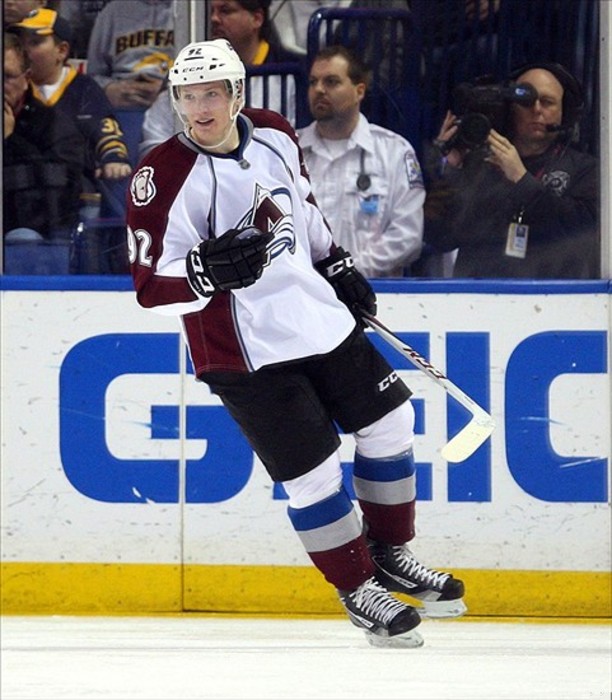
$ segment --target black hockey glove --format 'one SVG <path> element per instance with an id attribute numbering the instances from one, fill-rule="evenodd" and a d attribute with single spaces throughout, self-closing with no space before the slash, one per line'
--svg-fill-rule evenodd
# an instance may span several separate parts
<path id="1" fill-rule="evenodd" d="M 211 297 L 215 291 L 238 289 L 250 286 L 261 276 L 268 259 L 266 247 L 273 237 L 272 232 L 264 233 L 253 226 L 242 229 L 229 229 L 220 238 L 206 240 L 193 247 L 187 256 L 186 261 L 188 280 L 194 292 L 200 296 Z"/>
<path id="2" fill-rule="evenodd" d="M 376 296 L 369 282 L 355 267 L 351 254 L 339 246 L 330 256 L 315 264 L 315 268 L 333 287 L 339 300 L 344 303 L 363 327 L 362 310 L 372 315 L 376 315 Z"/>

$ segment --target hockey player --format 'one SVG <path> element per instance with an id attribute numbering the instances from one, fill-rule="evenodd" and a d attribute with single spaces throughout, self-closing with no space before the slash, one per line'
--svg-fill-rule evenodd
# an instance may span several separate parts
<path id="1" fill-rule="evenodd" d="M 354 266 L 350 254 L 334 244 L 329 228 L 315 203 L 295 135 L 287 121 L 272 111 L 243 109 L 245 68 L 226 39 L 189 44 L 180 52 L 169 75 L 173 104 L 186 129 L 151 151 L 132 178 L 128 210 L 128 235 L 133 279 L 140 305 L 153 311 L 180 317 L 197 378 L 210 386 L 239 425 L 272 479 L 283 484 L 289 499 L 288 516 L 310 558 L 329 583 L 335 587 L 352 623 L 365 630 L 369 643 L 378 646 L 421 646 L 419 611 L 388 592 L 407 593 L 417 600 L 424 614 L 434 617 L 458 616 L 465 611 L 463 582 L 418 563 L 406 544 L 414 537 L 415 465 L 412 452 L 414 415 L 409 390 L 365 336 L 360 311 L 376 312 L 376 298 L 369 283 Z M 363 516 L 361 520 L 343 484 L 339 452 L 340 439 L 335 423 L 355 438 L 354 488 Z"/>

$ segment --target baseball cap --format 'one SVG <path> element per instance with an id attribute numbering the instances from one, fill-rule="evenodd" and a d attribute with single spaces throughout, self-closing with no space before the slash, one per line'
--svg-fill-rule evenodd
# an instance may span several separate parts
<path id="1" fill-rule="evenodd" d="M 73 39 L 72 27 L 68 21 L 60 16 L 57 11 L 46 8 L 42 8 L 33 12 L 25 18 L 19 22 L 12 25 L 14 27 L 24 29 L 41 36 L 49 36 L 55 34 L 62 41 L 72 43 Z"/>

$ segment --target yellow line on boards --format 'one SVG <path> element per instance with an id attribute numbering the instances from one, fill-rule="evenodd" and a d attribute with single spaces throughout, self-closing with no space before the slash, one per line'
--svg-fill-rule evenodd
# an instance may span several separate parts
<path id="1" fill-rule="evenodd" d="M 109 614 L 222 613 L 237 615 L 268 615 L 281 616 L 342 614 L 342 609 L 334 590 L 313 567 L 175 565 L 171 564 L 73 563 L 6 562 L 1 565 L 1 614 Z M 612 618 L 612 578 L 609 572 L 588 572 L 516 571 L 463 569 L 452 572 L 466 583 L 466 602 L 470 619 L 489 616 L 514 618 Z"/>

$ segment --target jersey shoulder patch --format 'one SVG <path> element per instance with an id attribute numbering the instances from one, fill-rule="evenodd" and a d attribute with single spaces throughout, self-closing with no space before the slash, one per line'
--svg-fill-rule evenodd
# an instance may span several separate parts
<path id="1" fill-rule="evenodd" d="M 142 166 L 137 170 L 132 179 L 130 186 L 130 194 L 132 202 L 135 206 L 140 207 L 148 205 L 154 198 L 157 192 L 154 180 L 154 168 L 149 166 Z"/>

